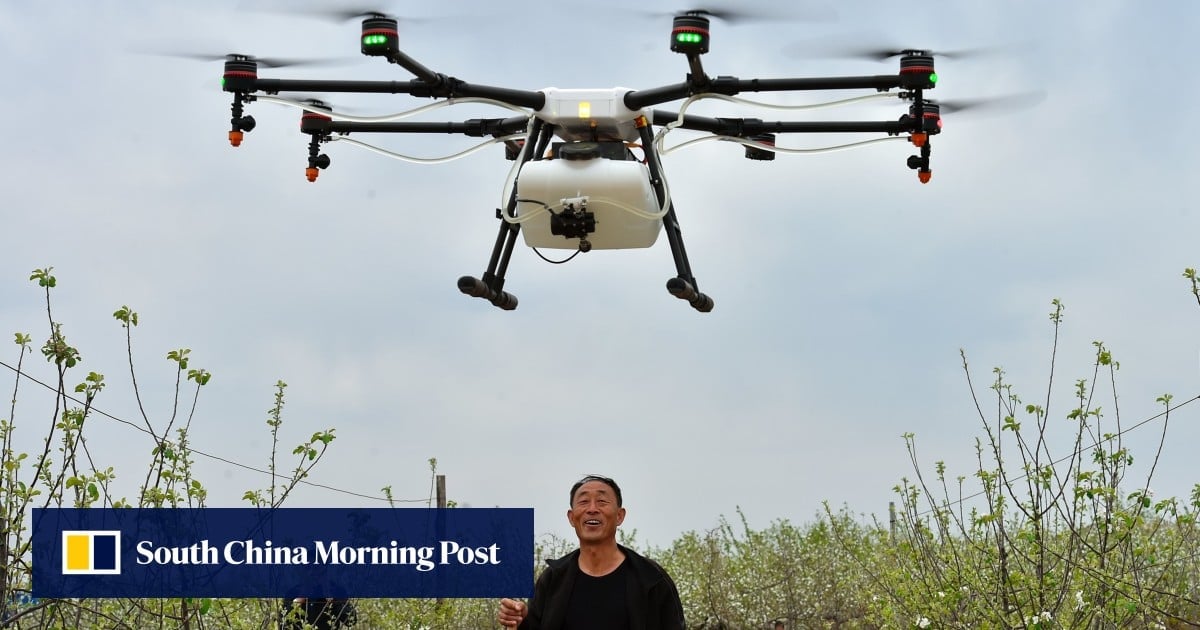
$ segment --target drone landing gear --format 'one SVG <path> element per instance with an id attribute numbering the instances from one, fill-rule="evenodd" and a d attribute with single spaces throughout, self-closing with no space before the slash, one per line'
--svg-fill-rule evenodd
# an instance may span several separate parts
<path id="1" fill-rule="evenodd" d="M 672 205 L 664 218 L 664 226 L 675 263 L 678 275 L 668 280 L 666 284 L 667 290 L 675 297 L 688 301 L 693 308 L 700 312 L 706 313 L 712 311 L 714 304 L 712 298 L 698 291 L 696 280 L 692 274 L 682 239 L 680 228 Z"/>
<path id="2" fill-rule="evenodd" d="M 710 312 L 714 306 L 713 299 L 699 291 L 697 283 L 690 266 L 673 202 L 667 202 L 671 204 L 663 218 L 663 225 L 675 264 L 677 275 L 666 282 L 667 289 L 673 296 L 687 301 L 696 310 L 703 313 Z M 651 182 L 660 204 L 668 201 L 661 164 L 657 153 L 651 150 L 646 151 L 646 163 L 651 175 Z M 644 147 L 654 147 L 654 141 L 648 121 L 642 117 L 638 122 L 638 130 Z"/>
<path id="3" fill-rule="evenodd" d="M 460 277 L 457 282 L 458 289 L 466 295 L 487 300 L 502 310 L 514 310 L 518 304 L 517 298 L 511 294 L 502 290 L 504 283 L 504 276 L 521 226 L 501 220 L 501 225 L 488 266 L 481 279 L 470 276 Z"/>

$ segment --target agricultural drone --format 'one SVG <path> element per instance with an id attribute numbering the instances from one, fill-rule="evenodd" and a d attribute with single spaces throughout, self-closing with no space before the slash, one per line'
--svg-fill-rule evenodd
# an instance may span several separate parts
<path id="1" fill-rule="evenodd" d="M 878 58 L 899 58 L 899 72 L 885 75 L 812 78 L 763 78 L 709 77 L 700 63 L 710 44 L 710 18 L 732 17 L 728 11 L 692 10 L 673 16 L 669 49 L 684 56 L 690 69 L 683 82 L 644 89 L 602 88 L 522 90 L 471 83 L 431 70 L 400 50 L 398 18 L 375 12 L 361 13 L 360 53 L 398 65 L 416 77 L 407 81 L 311 80 L 261 78 L 257 70 L 285 63 L 238 53 L 224 56 L 223 90 L 232 94 L 230 141 L 236 148 L 256 123 L 244 110 L 247 104 L 259 100 L 301 108 L 300 131 L 309 137 L 306 176 L 312 182 L 331 164 L 321 145 L 342 140 L 398 159 L 429 161 L 397 154 L 357 140 L 364 134 L 455 134 L 488 139 L 454 158 L 492 144 L 503 144 L 506 159 L 513 162 L 495 215 L 500 227 L 482 277 L 462 276 L 458 281 L 458 290 L 508 311 L 517 307 L 517 298 L 504 290 L 505 275 L 519 234 L 530 248 L 575 250 L 572 256 L 595 249 L 648 248 L 665 231 L 677 272 L 665 283 L 669 292 L 702 313 L 713 309 L 713 299 L 701 292 L 687 255 L 661 158 L 670 151 L 701 140 L 721 140 L 742 144 L 747 160 L 774 160 L 777 153 L 803 153 L 859 146 L 885 140 L 907 140 L 916 150 L 905 162 L 923 184 L 930 180 L 930 138 L 941 131 L 941 106 L 925 96 L 937 83 L 933 52 L 913 49 L 878 51 Z M 898 98 L 905 102 L 905 113 L 891 121 L 798 121 L 694 116 L 686 111 L 693 102 L 708 98 L 797 110 L 844 104 L 872 98 Z M 323 101 L 282 96 L 293 93 L 389 93 L 431 99 L 434 103 L 393 115 L 366 117 L 339 112 Z M 870 90 L 870 94 L 813 105 L 789 106 L 767 105 L 734 98 L 742 92 Z M 510 110 L 511 116 L 453 122 L 406 122 L 401 119 L 456 103 L 486 103 Z M 821 149 L 789 149 L 775 144 L 780 134 L 827 134 L 831 133 L 876 134 L 874 139 Z M 703 132 L 702 136 L 668 149 L 663 138 L 676 129 Z M 675 101 L 683 101 L 675 111 L 656 108 Z"/>

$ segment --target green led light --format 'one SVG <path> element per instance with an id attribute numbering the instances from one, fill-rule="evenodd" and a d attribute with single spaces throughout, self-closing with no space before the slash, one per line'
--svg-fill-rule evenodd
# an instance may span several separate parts
<path id="1" fill-rule="evenodd" d="M 938 75 L 935 73 L 931 73 L 930 77 L 929 78 L 930 83 L 937 83 L 938 79 Z"/>
<path id="2" fill-rule="evenodd" d="M 220 81 L 220 84 L 222 88 L 225 86 L 226 81 L 224 77 L 222 77 Z"/>
<path id="3" fill-rule="evenodd" d="M 363 44 L 369 46 L 378 45 L 382 45 L 387 43 L 387 37 L 384 35 L 367 35 L 363 37 Z"/>
<path id="4" fill-rule="evenodd" d="M 676 35 L 676 41 L 680 43 L 700 43 L 702 39 L 701 35 L 696 33 L 691 33 L 681 32 Z"/>

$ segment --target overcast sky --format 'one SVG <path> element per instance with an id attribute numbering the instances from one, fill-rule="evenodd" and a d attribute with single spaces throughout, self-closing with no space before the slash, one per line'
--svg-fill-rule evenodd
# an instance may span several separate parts
<path id="1" fill-rule="evenodd" d="M 1091 375 L 1092 340 L 1104 340 L 1119 361 L 1119 414 L 1126 428 L 1161 411 L 1154 398 L 1170 391 L 1179 403 L 1200 394 L 1200 312 L 1180 272 L 1200 262 L 1194 206 L 1198 87 L 1188 71 L 1200 9 L 1189 3 L 1069 2 L 839 4 L 837 21 L 714 22 L 708 74 L 756 78 L 889 74 L 899 65 L 839 57 L 853 47 L 1003 48 L 1003 54 L 939 61 L 937 97 L 954 100 L 1042 92 L 1040 105 L 1020 111 L 947 114 L 933 145 L 933 181 L 923 186 L 904 164 L 912 146 L 897 142 L 831 154 L 748 161 L 733 143 L 704 143 L 664 159 L 695 275 L 717 308 L 701 315 L 663 289 L 674 270 L 665 237 L 645 251 L 593 251 L 565 265 L 546 265 L 522 244 L 513 257 L 506 287 L 521 303 L 509 313 L 457 292 L 456 278 L 483 272 L 497 228 L 494 212 L 509 165 L 498 146 L 444 165 L 420 166 L 390 160 L 343 143 L 325 147 L 333 162 L 316 183 L 304 181 L 307 138 L 295 132 L 299 111 L 263 102 L 250 105 L 258 126 L 236 150 L 227 143 L 230 98 L 218 87 L 222 65 L 139 52 L 241 53 L 342 60 L 341 66 L 260 70 L 262 77 L 409 80 L 403 69 L 358 54 L 359 25 L 248 10 L 261 4 L 136 2 L 0 3 L 0 50 L 7 60 L 0 212 L 0 332 L 48 336 L 43 298 L 29 271 L 55 267 L 54 315 L 84 359 L 71 384 L 98 370 L 109 383 L 95 405 L 113 416 L 137 422 L 120 326 L 109 314 L 126 304 L 141 314 L 133 345 L 143 400 L 157 428 L 171 415 L 173 372 L 164 355 L 181 346 L 214 377 L 200 395 L 191 434 L 194 448 L 240 464 L 263 467 L 271 449 L 266 419 L 277 379 L 289 383 L 281 442 L 288 449 L 317 430 L 335 427 L 338 438 L 310 480 L 347 492 L 304 487 L 290 506 L 377 506 L 385 485 L 400 499 L 428 498 L 431 456 L 460 504 L 536 508 L 538 533 L 566 534 L 567 489 L 581 474 L 610 474 L 624 486 L 629 528 L 653 545 L 666 545 L 683 531 L 709 529 L 741 508 L 754 527 L 782 518 L 810 522 L 825 501 L 885 518 L 892 487 L 912 472 L 900 434 L 914 432 L 926 472 L 945 459 L 951 476 L 970 475 L 980 425 L 958 356 L 965 349 L 981 397 L 999 365 L 1026 401 L 1044 400 L 1052 337 L 1051 299 L 1066 303 L 1051 416 L 1064 427 L 1072 381 Z M 470 82 L 521 88 L 646 88 L 683 81 L 687 61 L 668 50 L 669 12 L 687 6 L 526 1 L 382 7 L 431 20 L 402 23 L 402 48 L 427 67 Z M 1200 406 L 1174 412 L 1152 486 L 1159 496 L 1186 496 L 1200 477 L 1193 452 L 1200 441 Z M 149 436 L 98 415 L 87 429 L 98 463 L 115 467 L 131 499 L 150 456 Z M 262 474 L 200 455 L 195 466 L 214 506 L 239 506 L 244 491 L 269 484 Z M 34 451 L 50 415 L 50 395 L 23 381 L 14 415 L 23 448 Z M 447 136 L 369 137 L 357 138 L 427 158 L 453 153 L 478 141 Z M 366 116 L 402 111 L 429 102 L 407 96 L 324 95 L 335 105 Z M 820 112 L 822 118 L 895 121 L 905 105 L 890 101 Z M 1164 424 L 1157 419 L 1126 434 L 1143 478 Z M 706 101 L 694 110 L 705 115 L 807 120 L 807 115 Z M 508 113 L 480 106 L 457 106 L 420 119 L 462 120 Z M 874 136 L 788 137 L 780 146 L 815 147 Z M 847 94 L 746 95 L 766 102 L 799 104 Z M 50 381 L 52 368 L 35 351 L 24 364 L 31 375 Z M 1116 421 L 1113 401 L 1103 399 L 1106 421 Z M 793 3 L 762 3 L 760 9 L 784 11 Z M 16 345 L 0 355 L 14 365 Z"/>

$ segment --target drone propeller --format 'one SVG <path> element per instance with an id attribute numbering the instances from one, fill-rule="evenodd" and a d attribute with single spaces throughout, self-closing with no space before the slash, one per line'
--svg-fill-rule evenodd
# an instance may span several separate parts
<path id="1" fill-rule="evenodd" d="M 709 2 L 705 7 L 698 7 L 672 12 L 641 11 L 645 15 L 656 17 L 678 17 L 689 16 L 715 18 L 730 24 L 751 22 L 788 21 L 826 22 L 836 20 L 837 14 L 835 10 L 829 7 L 813 5 L 802 9 L 756 11 L 739 4 L 727 4 Z"/>
<path id="2" fill-rule="evenodd" d="M 362 109 L 337 105 L 323 95 L 315 95 L 308 93 L 302 95 L 291 93 L 280 93 L 273 96 L 290 100 L 310 107 L 327 111 L 331 113 L 336 112 L 344 114 L 352 114 Z"/>
<path id="3" fill-rule="evenodd" d="M 935 101 L 943 114 L 969 111 L 973 114 L 992 113 L 1008 113 L 1032 108 L 1044 101 L 1046 97 L 1045 91 L 1032 91 L 992 97 L 972 99 L 939 99 Z"/>
<path id="4" fill-rule="evenodd" d="M 279 97 L 283 98 L 287 98 L 308 106 L 322 110 L 333 111 L 334 107 L 329 101 L 323 98 L 309 96 L 305 98 L 284 94 L 280 94 Z"/>
<path id="5" fill-rule="evenodd" d="M 372 8 L 346 8 L 339 10 L 315 11 L 316 15 L 327 17 L 332 20 L 345 21 L 349 21 L 354 19 L 371 18 L 381 18 L 396 17 Z"/>
<path id="6" fill-rule="evenodd" d="M 292 5 L 285 8 L 264 9 L 270 13 L 312 18 L 333 23 L 342 23 L 357 19 L 377 19 L 381 18 L 395 20 L 408 23 L 419 23 L 428 21 L 428 18 L 415 18 L 398 16 L 381 10 L 373 6 L 351 6 L 335 8 L 312 4 L 306 7 L 303 3 L 298 6 Z"/>
<path id="7" fill-rule="evenodd" d="M 892 58 L 913 55 L 933 56 L 943 59 L 963 59 L 997 54 L 1003 50 L 998 47 L 977 48 L 950 50 L 932 50 L 921 48 L 865 48 L 849 50 L 836 56 L 864 58 L 880 61 L 886 61 Z"/>
<path id="8" fill-rule="evenodd" d="M 794 57 L 819 58 L 866 59 L 876 61 L 887 61 L 892 58 L 914 55 L 935 57 L 939 59 L 956 60 L 999 56 L 1032 47 L 1028 44 L 1010 43 L 1005 44 L 952 49 L 941 49 L 925 47 L 907 47 L 896 45 L 890 37 L 871 31 L 865 31 L 822 37 L 810 38 L 787 45 L 783 50 L 784 54 Z M 883 45 L 865 45 L 858 42 L 888 42 Z"/>
<path id="9" fill-rule="evenodd" d="M 256 63 L 259 67 L 270 68 L 297 67 L 310 67 L 336 65 L 344 60 L 322 59 L 285 58 L 275 57 L 259 57 L 254 55 L 238 53 L 220 54 L 159 52 L 154 54 L 164 56 L 210 62 L 217 61 L 248 61 Z"/>
<path id="10" fill-rule="evenodd" d="M 678 12 L 673 15 L 688 16 L 702 16 L 716 18 L 731 24 L 739 22 L 754 21 L 762 21 L 769 20 L 776 16 L 746 10 L 740 7 L 736 9 L 728 8 L 698 8 Z"/>

